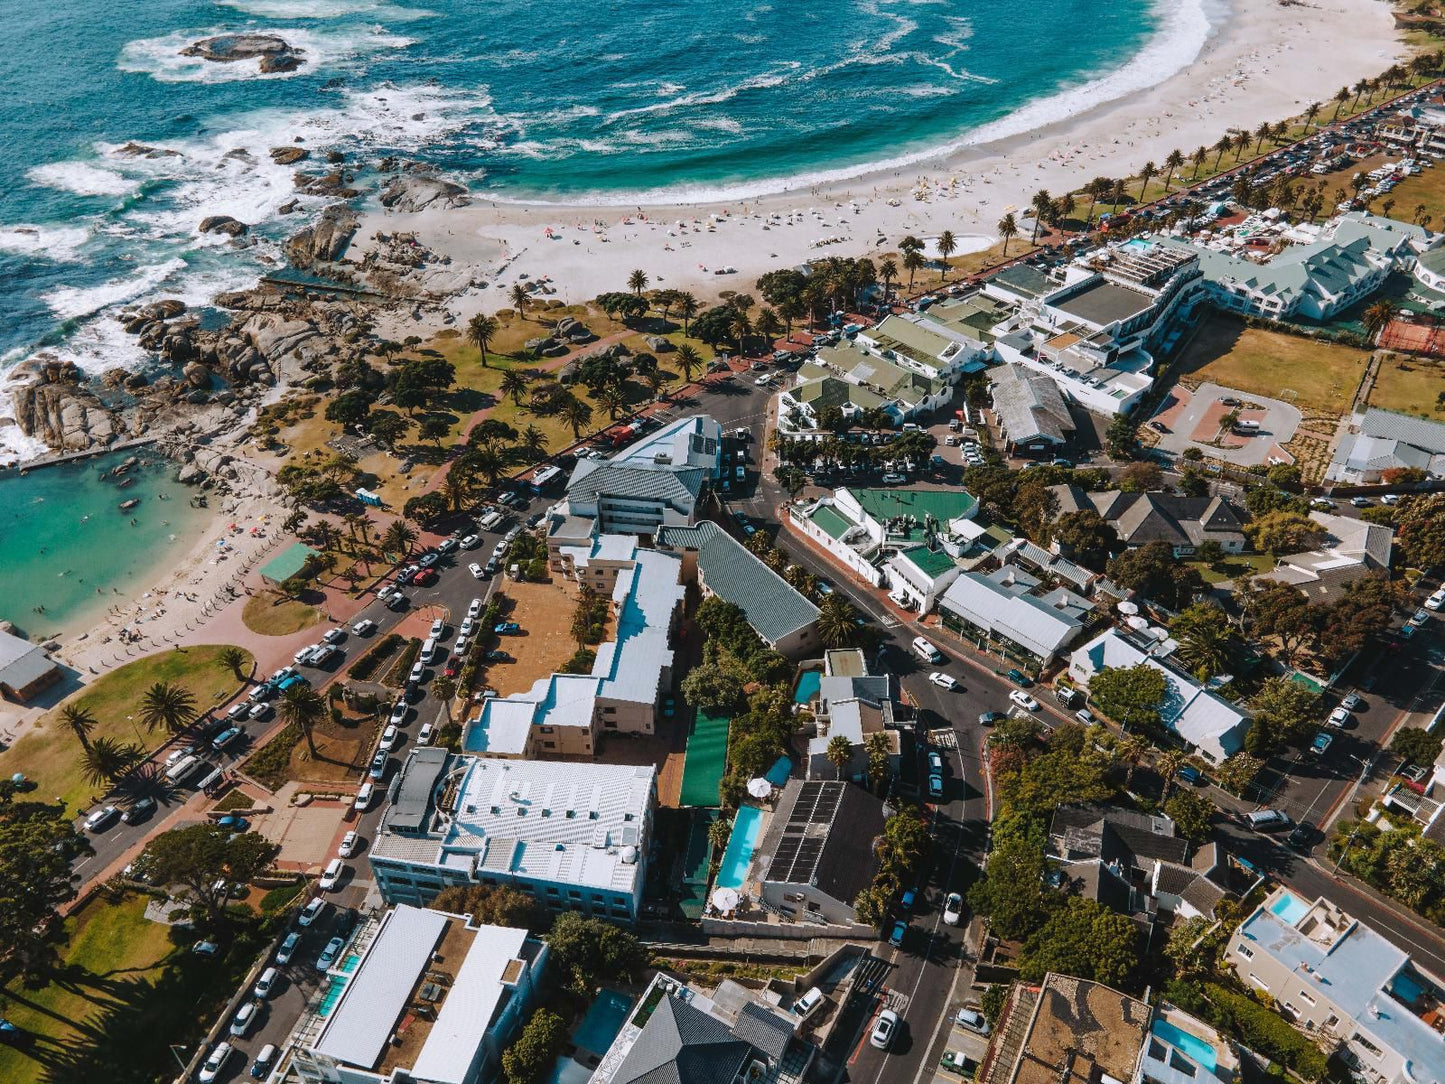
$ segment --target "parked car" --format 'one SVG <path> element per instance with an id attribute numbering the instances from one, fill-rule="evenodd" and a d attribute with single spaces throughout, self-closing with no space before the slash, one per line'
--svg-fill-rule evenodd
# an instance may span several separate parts
<path id="1" fill-rule="evenodd" d="M 380 748 L 371 761 L 368 774 L 372 780 L 381 781 L 385 776 L 389 762 L 388 752 Z"/>
<path id="2" fill-rule="evenodd" d="M 258 1054 L 251 1067 L 250 1072 L 251 1077 L 256 1080 L 265 1080 L 270 1074 L 275 1064 L 277 1056 L 277 1046 L 267 1043 Z"/>
<path id="3" fill-rule="evenodd" d="M 134 801 L 121 815 L 122 822 L 129 825 L 141 823 L 150 817 L 157 808 L 157 800 L 153 797 L 147 796 Z"/>
<path id="4" fill-rule="evenodd" d="M 1323 731 L 1316 734 L 1310 749 L 1316 756 L 1323 756 L 1328 750 L 1333 741 L 1333 736 Z"/>
<path id="5" fill-rule="evenodd" d="M 360 843 L 360 838 L 358 832 L 354 830 L 347 831 L 338 846 L 337 855 L 342 858 L 351 858 L 356 852 Z"/>
<path id="6" fill-rule="evenodd" d="M 503 622 L 495 625 L 493 631 L 495 635 L 516 635 L 520 633 L 521 629 L 519 624 L 515 622 Z"/>
<path id="7" fill-rule="evenodd" d="M 1345 707 L 1341 706 L 1332 710 L 1328 718 L 1327 725 L 1335 727 L 1343 727 L 1349 724 L 1353 720 L 1350 713 Z"/>
<path id="8" fill-rule="evenodd" d="M 893 1041 L 899 1022 L 898 1014 L 890 1009 L 884 1009 L 879 1015 L 870 1036 L 870 1045 L 881 1050 L 887 1050 Z"/>
<path id="9" fill-rule="evenodd" d="M 393 706 L 389 716 L 389 725 L 393 728 L 397 726 L 403 725 L 408 715 L 409 707 L 404 699 L 399 699 Z"/>
<path id="10" fill-rule="evenodd" d="M 466 616 L 470 619 L 476 619 L 480 614 L 483 607 L 482 599 L 478 598 L 473 598 L 469 604 Z"/>
<path id="11" fill-rule="evenodd" d="M 89 814 L 84 823 L 85 830 L 93 833 L 102 831 L 120 816 L 118 808 L 113 805 L 107 805 Z"/>
<path id="12" fill-rule="evenodd" d="M 978 721 L 980 726 L 992 726 L 1006 718 L 1006 714 L 995 711 L 987 711 L 979 714 Z"/>
<path id="13" fill-rule="evenodd" d="M 1256 831 L 1266 832 L 1281 830 L 1292 826 L 1293 822 L 1289 815 L 1282 810 L 1270 809 L 1260 809 L 1246 814 L 1246 820 L 1249 826 Z"/>
<path id="14" fill-rule="evenodd" d="M 985 1037 L 990 1034 L 990 1028 L 986 1018 L 979 1010 L 969 1007 L 964 1007 L 959 1009 L 955 1017 L 955 1024 Z"/>
<path id="15" fill-rule="evenodd" d="M 229 1029 L 231 1035 L 237 1037 L 244 1037 L 253 1025 L 259 1013 L 259 1004 L 255 1001 L 246 1001 L 238 1010 L 232 1020 Z"/>
<path id="16" fill-rule="evenodd" d="M 480 580 L 484 578 L 486 574 L 480 564 L 473 562 L 468 565 L 468 570 L 474 578 Z"/>
<path id="17" fill-rule="evenodd" d="M 229 745 L 243 735 L 243 731 L 235 727 L 228 729 L 213 740 L 212 747 L 217 751 L 222 751 Z M 269 705 L 261 704 L 256 707 L 269 709 Z"/>
<path id="18" fill-rule="evenodd" d="M 317 970 L 323 972 L 328 971 L 335 963 L 345 945 L 344 939 L 338 936 L 330 939 L 317 958 L 316 965 Z"/>
<path id="19" fill-rule="evenodd" d="M 429 723 L 422 726 L 417 736 L 416 743 L 420 746 L 425 746 L 430 744 L 433 739 L 434 733 L 434 725 Z"/>
<path id="20" fill-rule="evenodd" d="M 304 927 L 310 926 L 325 911 L 327 904 L 323 898 L 318 896 L 309 901 L 298 916 L 298 924 Z"/>
<path id="21" fill-rule="evenodd" d="M 267 1000 L 274 991 L 280 980 L 280 972 L 276 967 L 272 966 L 266 968 L 259 977 L 253 992 L 255 997 L 260 1000 Z"/>
<path id="22" fill-rule="evenodd" d="M 374 783 L 368 781 L 362 784 L 358 790 L 353 803 L 353 808 L 360 812 L 366 812 L 371 806 L 374 795 Z"/>
<path id="23" fill-rule="evenodd" d="M 197 1079 L 202 1084 L 212 1084 L 217 1078 L 233 1053 L 233 1049 L 229 1042 L 223 1041 L 215 1046 L 199 1070 Z"/>
<path id="24" fill-rule="evenodd" d="M 1423 608 L 1416 611 L 1408 620 L 1408 625 L 1418 628 L 1424 626 L 1430 619 L 1430 612 Z"/>
<path id="25" fill-rule="evenodd" d="M 1033 680 L 1021 671 L 1016 668 L 1011 668 L 1006 675 L 1010 681 L 1023 688 L 1030 688 L 1034 684 Z"/>
<path id="26" fill-rule="evenodd" d="M 346 629 L 338 627 L 329 630 L 321 637 L 325 643 L 333 645 L 340 643 L 346 639 L 347 633 Z"/>
<path id="27" fill-rule="evenodd" d="M 941 776 L 935 773 L 928 776 L 927 783 L 927 790 L 929 798 L 935 800 L 940 800 L 943 796 L 943 780 Z"/>
<path id="28" fill-rule="evenodd" d="M 1425 600 L 1424 605 L 1425 609 L 1432 611 L 1438 611 L 1445 606 L 1445 586 L 1441 586 Z"/>
<path id="29" fill-rule="evenodd" d="M 804 1019 L 812 1013 L 824 1000 L 824 995 L 818 987 L 814 986 L 809 988 L 806 992 L 793 1003 L 791 1011 L 800 1018 Z"/>
<path id="30" fill-rule="evenodd" d="M 895 947 L 902 947 L 907 936 L 908 925 L 906 921 L 900 920 L 893 925 L 890 931 L 888 939 L 889 943 Z"/>
<path id="31" fill-rule="evenodd" d="M 436 570 L 428 567 L 418 572 L 413 579 L 413 583 L 418 586 L 430 586 L 436 583 L 438 578 Z"/>
<path id="32" fill-rule="evenodd" d="M 1316 837 L 1316 829 L 1310 823 L 1301 823 L 1292 830 L 1286 838 L 1286 844 L 1293 849 L 1300 850 L 1307 850 L 1314 844 Z"/>
<path id="33" fill-rule="evenodd" d="M 288 964 L 301 940 L 300 932 L 292 931 L 284 938 L 275 955 L 276 963 L 283 965 Z"/>
<path id="34" fill-rule="evenodd" d="M 412 666 L 408 680 L 414 684 L 420 683 L 425 675 L 426 669 L 426 664 L 419 659 Z"/>
<path id="35" fill-rule="evenodd" d="M 342 859 L 338 857 L 331 860 L 325 868 L 318 882 L 318 887 L 323 891 L 330 891 L 335 889 L 345 869 L 345 865 Z"/>
<path id="36" fill-rule="evenodd" d="M 1348 711 L 1353 712 L 1361 710 L 1365 706 L 1363 700 L 1358 694 L 1350 693 L 1343 698 L 1340 706 Z"/>
<path id="37" fill-rule="evenodd" d="M 1034 698 L 1021 690 L 1016 689 L 1009 692 L 1009 698 L 1013 703 L 1030 712 L 1035 712 L 1039 710 L 1039 704 Z"/>
<path id="38" fill-rule="evenodd" d="M 929 682 L 942 689 L 949 691 L 955 690 L 958 684 L 956 679 L 951 676 L 941 672 L 935 671 L 929 674 Z"/>
<path id="39" fill-rule="evenodd" d="M 943 918 L 944 924 L 954 926 L 959 925 L 962 917 L 964 902 L 963 897 L 958 892 L 951 892 L 945 899 Z"/>
<path id="40" fill-rule="evenodd" d="M 399 733 L 396 725 L 388 725 L 383 731 L 378 745 L 378 749 L 384 752 L 388 752 L 395 747 L 399 738 Z"/>

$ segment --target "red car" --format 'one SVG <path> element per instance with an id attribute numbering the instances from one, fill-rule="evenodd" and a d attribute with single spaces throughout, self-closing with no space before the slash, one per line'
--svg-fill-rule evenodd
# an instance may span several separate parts
<path id="1" fill-rule="evenodd" d="M 412 583 L 418 586 L 429 586 L 437 581 L 438 576 L 435 570 L 430 568 L 419 571 L 413 578 Z"/>
<path id="2" fill-rule="evenodd" d="M 459 674 L 461 666 L 460 661 L 455 658 L 451 658 L 447 662 L 444 668 L 444 675 L 449 678 L 454 678 Z"/>

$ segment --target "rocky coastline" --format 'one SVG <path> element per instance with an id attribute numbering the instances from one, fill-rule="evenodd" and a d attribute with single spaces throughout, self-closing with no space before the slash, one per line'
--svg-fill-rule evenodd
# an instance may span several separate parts
<path id="1" fill-rule="evenodd" d="M 255 33 L 219 35 L 197 41 L 179 51 L 181 56 L 194 57 L 217 63 L 231 63 L 258 59 L 262 74 L 291 73 L 305 63 L 303 51 L 292 46 L 284 39 L 276 35 Z"/>

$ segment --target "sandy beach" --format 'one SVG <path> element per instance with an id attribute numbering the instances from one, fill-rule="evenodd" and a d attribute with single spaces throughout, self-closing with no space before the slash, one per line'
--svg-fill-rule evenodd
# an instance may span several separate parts
<path id="1" fill-rule="evenodd" d="M 699 203 L 672 202 L 574 206 L 474 201 L 470 206 L 408 213 L 374 212 L 365 216 L 350 255 L 360 259 L 377 231 L 412 231 L 431 248 L 450 257 L 449 276 L 487 282 L 459 293 L 448 306 L 460 318 L 506 306 L 505 291 L 518 279 L 549 279 L 557 298 L 572 304 L 624 286 L 631 268 L 645 269 L 654 287 L 686 288 L 705 298 L 727 289 L 749 290 L 760 272 L 822 256 L 860 256 L 892 250 L 904 234 L 929 236 L 950 228 L 960 239 L 960 253 L 989 247 L 1002 214 L 1024 209 L 1037 189 L 1059 194 L 1100 175 L 1124 176 L 1178 148 L 1186 155 L 1231 131 L 1297 115 L 1312 101 L 1328 103 L 1339 87 L 1380 73 L 1403 53 L 1385 0 L 1323 0 L 1285 5 L 1275 0 L 1234 0 L 1231 16 L 1216 25 L 1195 61 L 1160 84 L 1030 131 L 978 145 L 955 144 L 921 160 L 789 190 L 781 179 L 769 195 Z"/>

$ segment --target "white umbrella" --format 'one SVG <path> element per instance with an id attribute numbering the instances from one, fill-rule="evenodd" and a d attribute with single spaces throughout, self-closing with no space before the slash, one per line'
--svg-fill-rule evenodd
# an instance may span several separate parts
<path id="1" fill-rule="evenodd" d="M 768 797 L 771 793 L 773 786 L 766 778 L 760 777 L 751 779 L 747 784 L 746 789 L 749 795 L 760 799 Z"/>
<path id="2" fill-rule="evenodd" d="M 1148 628 L 1148 621 L 1142 617 L 1135 615 L 1127 618 L 1126 622 L 1129 626 L 1137 631 L 1143 631 Z"/>
<path id="3" fill-rule="evenodd" d="M 1162 627 L 1153 627 L 1149 629 L 1149 635 L 1157 641 L 1161 642 L 1169 638 L 1168 630 Z"/>
<path id="4" fill-rule="evenodd" d="M 740 896 L 736 889 L 728 887 L 720 887 L 712 893 L 711 901 L 714 907 L 723 912 L 730 912 L 736 909 L 740 901 Z"/>
<path id="5" fill-rule="evenodd" d="M 1131 601 L 1126 600 L 1118 602 L 1117 607 L 1118 612 L 1128 615 L 1136 615 L 1139 611 L 1138 605 Z"/>

